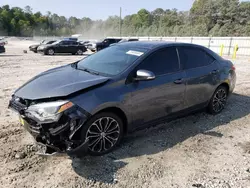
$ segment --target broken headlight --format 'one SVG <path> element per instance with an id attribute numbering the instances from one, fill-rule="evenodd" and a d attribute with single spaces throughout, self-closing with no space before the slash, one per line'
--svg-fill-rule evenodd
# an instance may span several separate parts
<path id="1" fill-rule="evenodd" d="M 54 102 L 50 102 L 40 103 L 33 105 L 32 105 L 27 109 L 25 114 L 30 118 L 41 123 L 50 123 L 58 121 L 61 116 L 62 112 L 70 108 L 75 105 L 72 102 L 68 101 L 56 101 Z"/>

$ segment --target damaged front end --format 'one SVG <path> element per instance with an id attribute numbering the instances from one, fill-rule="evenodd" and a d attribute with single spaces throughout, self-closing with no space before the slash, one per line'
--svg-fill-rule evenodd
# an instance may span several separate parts
<path id="1" fill-rule="evenodd" d="M 46 155 L 44 156 L 61 154 L 65 153 L 72 157 L 81 157 L 87 154 L 88 148 L 88 140 L 85 140 L 85 137 L 81 135 L 81 129 L 84 124 L 90 116 L 90 114 L 78 106 L 69 101 L 53 101 L 49 102 L 39 101 L 32 101 L 13 96 L 8 107 L 18 112 L 20 116 L 20 121 L 21 123 L 35 139 L 39 145 L 43 148 L 40 152 L 40 155 Z"/>

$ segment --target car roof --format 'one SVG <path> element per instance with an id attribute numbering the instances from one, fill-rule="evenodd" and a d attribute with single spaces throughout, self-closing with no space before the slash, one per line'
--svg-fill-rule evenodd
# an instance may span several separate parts
<path id="1" fill-rule="evenodd" d="M 178 46 L 188 46 L 192 47 L 191 46 L 195 47 L 204 48 L 204 47 L 199 45 L 188 43 L 183 43 L 168 41 L 135 41 L 133 42 L 119 43 L 116 45 L 121 46 L 133 48 L 137 48 L 154 49 L 160 47 L 175 45 Z"/>

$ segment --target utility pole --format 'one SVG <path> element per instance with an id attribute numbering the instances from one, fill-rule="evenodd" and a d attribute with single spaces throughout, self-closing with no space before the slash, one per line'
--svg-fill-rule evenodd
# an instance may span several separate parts
<path id="1" fill-rule="evenodd" d="M 121 38 L 122 35 L 122 8 L 120 6 L 120 15 L 119 28 L 119 32 Z"/>

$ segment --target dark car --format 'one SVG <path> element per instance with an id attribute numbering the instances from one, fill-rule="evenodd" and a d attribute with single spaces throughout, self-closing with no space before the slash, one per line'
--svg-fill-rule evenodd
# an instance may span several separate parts
<path id="1" fill-rule="evenodd" d="M 91 41 L 79 41 L 79 43 L 83 44 L 86 48 L 90 42 Z"/>
<path id="2" fill-rule="evenodd" d="M 82 60 L 72 64 L 49 70 L 38 75 L 15 91 L 10 102 L 9 107 L 20 113 L 20 121 L 35 138 L 38 143 L 43 144 L 47 147 L 46 155 L 56 152 L 66 152 L 69 156 L 102 155 L 114 149 L 125 134 L 140 128 L 166 121 L 205 108 L 212 114 L 218 114 L 224 109 L 229 95 L 233 92 L 236 80 L 235 67 L 231 62 L 222 58 L 212 51 L 204 47 L 192 44 L 157 42 L 133 42 L 129 43 L 122 43 L 105 49 Z"/>
<path id="3" fill-rule="evenodd" d="M 78 38 L 74 37 L 69 37 L 71 38 L 64 38 L 63 40 L 78 41 Z"/>
<path id="4" fill-rule="evenodd" d="M 118 42 L 120 43 L 127 42 L 131 42 L 140 41 L 138 39 L 134 38 L 131 38 L 127 39 L 123 39 L 120 41 Z"/>
<path id="5" fill-rule="evenodd" d="M 92 51 L 99 51 L 110 46 L 112 44 L 119 43 L 117 42 L 121 41 L 121 38 L 107 38 L 103 40 L 103 41 L 95 43 L 88 44 L 88 49 Z"/>
<path id="6" fill-rule="evenodd" d="M 48 41 L 44 40 L 39 44 L 37 44 L 29 46 L 29 50 L 35 52 L 33 53 L 37 53 L 37 48 L 41 45 L 46 45 L 51 44 L 57 41 L 55 40 L 50 40 Z"/>
<path id="7" fill-rule="evenodd" d="M 5 53 L 5 47 L 4 47 L 6 43 L 4 41 L 0 41 L 0 53 Z"/>
<path id="8" fill-rule="evenodd" d="M 112 44 L 109 46 L 111 46 L 121 43 L 128 42 L 132 42 L 139 41 L 139 40 L 135 38 L 131 38 L 129 39 L 123 39 L 121 40 L 117 43 Z"/>
<path id="9" fill-rule="evenodd" d="M 49 45 L 42 45 L 38 47 L 38 52 L 43 54 L 46 55 L 53 55 L 57 53 L 69 53 L 75 55 L 81 55 L 86 51 L 87 51 L 86 47 L 82 44 L 78 42 L 69 40 L 61 40 Z"/>

